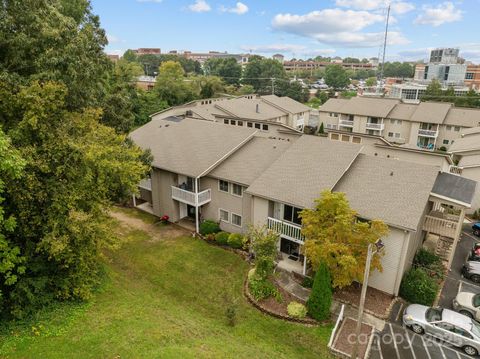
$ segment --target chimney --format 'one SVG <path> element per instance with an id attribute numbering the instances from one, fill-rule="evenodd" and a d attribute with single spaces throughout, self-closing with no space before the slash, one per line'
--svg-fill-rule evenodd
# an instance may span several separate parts
<path id="1" fill-rule="evenodd" d="M 259 104 L 256 104 L 256 113 L 259 113 Z"/>

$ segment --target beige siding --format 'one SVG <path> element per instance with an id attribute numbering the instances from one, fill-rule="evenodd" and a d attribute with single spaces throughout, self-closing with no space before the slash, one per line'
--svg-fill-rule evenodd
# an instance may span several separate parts
<path id="1" fill-rule="evenodd" d="M 229 212 L 230 216 L 229 223 L 221 221 L 220 224 L 221 229 L 230 232 L 237 232 L 235 233 L 245 232 L 250 221 L 250 195 L 243 193 L 243 197 L 239 197 L 231 193 L 231 183 L 230 186 L 230 194 L 219 190 L 218 180 L 211 177 L 205 177 L 200 179 L 200 191 L 210 188 L 211 190 L 211 202 L 201 207 L 201 211 L 202 219 L 212 219 L 218 221 L 219 219 L 219 208 Z M 232 213 L 242 216 L 242 227 L 231 224 L 231 217 Z M 245 191 L 246 187 L 243 187 L 243 191 Z"/>
<path id="2" fill-rule="evenodd" d="M 252 223 L 256 226 L 261 226 L 266 225 L 267 218 L 269 215 L 269 201 L 266 199 L 260 197 L 252 196 L 252 208 L 251 212 L 252 216 Z"/>
<path id="3" fill-rule="evenodd" d="M 471 168 L 464 168 L 462 172 L 462 177 L 468 178 L 477 181 L 477 186 L 473 203 L 472 204 L 472 208 L 465 211 L 469 214 L 474 212 L 475 210 L 480 209 L 480 167 L 473 167 Z"/>
<path id="4" fill-rule="evenodd" d="M 389 294 L 396 295 L 397 293 L 396 284 L 402 262 L 402 257 L 406 246 L 408 246 L 408 236 L 405 235 L 405 231 L 390 226 L 390 231 L 388 236 L 382 240 L 385 245 L 384 250 L 384 255 L 382 258 L 382 262 L 383 272 L 372 272 L 369 281 L 370 286 Z"/>
<path id="5" fill-rule="evenodd" d="M 171 186 L 176 184 L 177 175 L 170 172 L 158 169 L 152 169 L 152 201 L 154 214 L 160 217 L 166 214 L 170 217 L 170 220 L 174 222 L 179 220 L 179 206 L 178 202 L 174 201 L 171 196 Z"/>

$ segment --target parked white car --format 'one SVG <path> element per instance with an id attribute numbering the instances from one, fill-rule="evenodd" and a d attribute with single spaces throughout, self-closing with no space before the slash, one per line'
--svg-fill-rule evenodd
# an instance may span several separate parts
<path id="1" fill-rule="evenodd" d="M 451 310 L 440 308 L 433 308 L 422 305 L 414 304 L 406 307 L 403 317 L 403 322 L 405 326 L 410 327 L 416 334 L 427 334 L 460 348 L 468 355 L 477 356 L 480 351 L 480 324 L 468 317 Z"/>
<path id="2" fill-rule="evenodd" d="M 454 310 L 475 320 L 480 321 L 480 294 L 476 294 L 468 292 L 459 292 L 453 302 L 453 306 Z"/>

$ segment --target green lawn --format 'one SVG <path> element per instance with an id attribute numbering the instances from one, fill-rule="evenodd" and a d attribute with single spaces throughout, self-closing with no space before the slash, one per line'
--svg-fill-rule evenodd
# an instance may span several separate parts
<path id="1" fill-rule="evenodd" d="M 308 327 L 283 321 L 266 316 L 250 306 L 242 296 L 242 284 L 249 265 L 236 255 L 189 237 L 169 238 L 154 241 L 146 232 L 137 229 L 128 231 L 124 227 L 120 232 L 126 238 L 122 249 L 107 255 L 105 283 L 88 304 L 62 304 L 52 309 L 43 311 L 28 323 L 16 324 L 0 330 L 0 357 L 13 358 L 217 358 L 330 358 L 326 347 L 331 327 Z M 238 321 L 236 327 L 230 327 L 226 324 L 225 307 L 232 299 L 238 302 Z M 165 227 L 160 227 L 157 231 L 165 231 Z"/>

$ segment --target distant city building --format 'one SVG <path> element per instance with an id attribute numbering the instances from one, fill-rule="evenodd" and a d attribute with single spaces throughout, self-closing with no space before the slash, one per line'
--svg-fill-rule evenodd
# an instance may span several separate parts
<path id="1" fill-rule="evenodd" d="M 107 56 L 111 61 L 116 62 L 120 59 L 120 56 L 115 54 L 107 54 Z"/>
<path id="2" fill-rule="evenodd" d="M 284 61 L 284 55 L 280 54 L 276 54 L 272 56 L 273 59 L 280 62 L 281 63 L 285 62 Z"/>
<path id="3" fill-rule="evenodd" d="M 438 48 L 440 49 L 435 49 L 431 51 L 430 56 L 430 60 L 429 62 L 433 64 L 456 64 L 458 63 L 459 55 L 459 49 L 457 48 Z"/>
<path id="4" fill-rule="evenodd" d="M 408 83 L 396 84 L 392 84 L 387 90 L 388 97 L 393 98 L 405 100 L 405 101 L 416 102 L 420 101 L 421 96 L 425 94 L 428 85 L 420 83 L 414 82 L 406 82 Z M 466 86 L 453 86 L 454 90 L 455 96 L 465 96 L 470 89 Z M 443 90 L 446 90 L 450 87 L 446 86 L 443 86 Z"/>
<path id="5" fill-rule="evenodd" d="M 335 62 L 317 61 L 290 60 L 292 61 L 283 61 L 285 71 L 313 70 L 318 69 L 324 69 L 329 65 L 336 64 L 340 65 L 346 69 L 361 70 L 359 69 L 368 70 L 374 70 L 377 68 L 370 63 L 353 63 Z"/>
<path id="6" fill-rule="evenodd" d="M 155 77 L 151 76 L 139 76 L 136 81 L 136 85 L 137 87 L 148 91 L 153 89 L 155 85 L 156 79 Z"/>
<path id="7" fill-rule="evenodd" d="M 147 54 L 160 55 L 161 53 L 161 49 L 159 48 L 141 48 L 132 50 L 136 55 L 149 55 Z"/>

